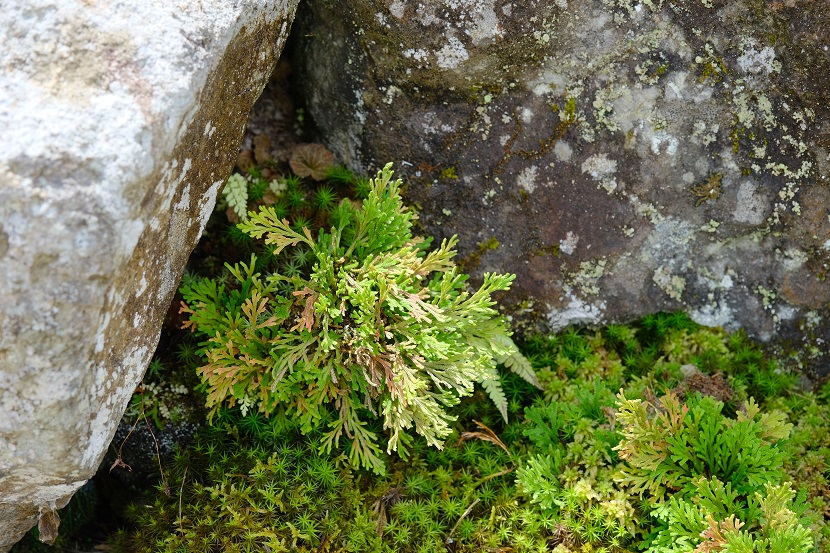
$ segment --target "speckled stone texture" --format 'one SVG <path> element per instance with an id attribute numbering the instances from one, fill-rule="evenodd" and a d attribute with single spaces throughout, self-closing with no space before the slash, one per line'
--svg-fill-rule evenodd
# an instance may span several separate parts
<path id="1" fill-rule="evenodd" d="M 287 37 L 297 0 L 162 2 L 10 1 L 0 12 L 0 229 L 0 551 L 5 551 L 39 520 L 46 534 L 56 525 L 55 509 L 60 508 L 96 469 L 157 343 L 160 325 L 186 261 L 214 205 L 217 190 L 231 170 L 251 106 L 263 88 Z"/>
<path id="2" fill-rule="evenodd" d="M 467 267 L 475 273 L 509 270 L 519 275 L 507 301 L 517 324 L 556 330 L 571 323 L 622 321 L 655 311 L 684 309 L 702 324 L 744 329 L 764 341 L 797 338 L 802 362 L 820 371 L 828 337 L 830 246 L 830 13 L 825 2 L 805 0 L 561 0 L 312 0 L 297 22 L 300 40 L 295 63 L 312 114 L 329 147 L 356 169 L 370 171 L 391 160 L 410 184 L 407 197 L 421 207 L 423 228 L 438 237 L 459 233 Z"/>

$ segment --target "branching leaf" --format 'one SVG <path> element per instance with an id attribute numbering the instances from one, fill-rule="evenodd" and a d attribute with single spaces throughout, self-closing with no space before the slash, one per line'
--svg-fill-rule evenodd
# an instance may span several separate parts
<path id="1" fill-rule="evenodd" d="M 429 241 L 411 235 L 415 214 L 404 206 L 399 192 L 401 180 L 393 180 L 390 163 L 370 181 L 369 193 L 361 208 L 342 219 L 328 232 L 321 231 L 315 241 L 308 228 L 279 217 L 274 206 L 262 207 L 238 227 L 254 239 L 263 239 L 277 257 L 289 246 L 301 246 L 314 261 L 308 273 L 300 271 L 289 276 L 267 271 L 257 259 L 227 267 L 236 282 L 220 285 L 209 279 L 181 289 L 186 301 L 181 311 L 189 315 L 187 326 L 202 336 L 207 363 L 197 370 L 206 386 L 208 406 L 214 416 L 222 405 L 251 407 L 268 416 L 278 409 L 295 413 L 305 434 L 322 428 L 327 407 L 338 416 L 324 435 L 323 449 L 346 446 L 351 464 L 382 472 L 384 468 L 378 432 L 370 430 L 373 419 L 383 420 L 387 454 L 396 451 L 404 458 L 416 432 L 430 445 L 440 447 L 452 431 L 453 416 L 446 411 L 481 383 L 506 420 L 508 404 L 497 373 L 497 358 L 534 385 L 539 385 L 527 360 L 520 356 L 491 295 L 509 288 L 513 275 L 485 274 L 482 286 L 467 291 L 466 278 L 453 264 L 455 237 L 446 240 L 436 249 L 428 252 Z M 310 146 L 298 150 L 292 164 L 296 173 L 318 178 L 328 169 L 329 153 Z"/>
<path id="2" fill-rule="evenodd" d="M 701 537 L 705 539 L 695 548 L 694 553 L 715 553 L 721 551 L 727 547 L 730 540 L 731 535 L 736 535 L 745 524 L 736 518 L 734 514 L 722 521 L 717 521 L 710 515 L 708 519 L 708 527 L 701 533 Z"/>

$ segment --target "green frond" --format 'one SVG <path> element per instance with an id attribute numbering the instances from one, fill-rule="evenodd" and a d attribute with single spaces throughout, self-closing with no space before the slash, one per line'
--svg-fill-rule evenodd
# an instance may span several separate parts
<path id="1" fill-rule="evenodd" d="M 402 182 L 392 178 L 391 163 L 369 181 L 370 189 L 360 210 L 343 201 L 332 216 L 337 226 L 312 238 L 309 221 L 296 216 L 292 224 L 280 217 L 272 205 L 252 214 L 238 229 L 265 244 L 274 260 L 289 246 L 294 248 L 290 258 L 277 265 L 252 255 L 251 264 L 230 267 L 239 287 L 207 288 L 199 294 L 183 289 L 191 326 L 204 338 L 203 349 L 208 363 L 197 370 L 208 388 L 207 403 L 214 416 L 223 405 L 257 409 L 267 415 L 279 409 L 293 410 L 305 434 L 320 430 L 324 411 L 337 412 L 337 418 L 328 422 L 321 448 L 326 451 L 343 446 L 351 463 L 382 473 L 385 462 L 378 441 L 386 433 L 386 452 L 407 456 L 413 432 L 438 448 L 451 433 L 455 417 L 446 411 L 481 383 L 505 419 L 508 406 L 496 369 L 497 359 L 533 385 L 540 385 L 530 364 L 517 350 L 491 295 L 509 288 L 513 275 L 485 274 L 481 287 L 467 291 L 466 278 L 453 264 L 455 236 L 430 251 L 429 242 L 411 234 L 415 214 L 403 205 L 399 192 Z M 323 184 L 314 196 L 320 208 L 333 202 L 333 191 Z M 299 184 L 286 184 L 289 206 L 292 191 L 300 192 Z M 268 273 L 276 265 L 282 274 Z"/>
<path id="2" fill-rule="evenodd" d="M 240 219 L 244 221 L 247 217 L 248 187 L 248 182 L 246 178 L 239 174 L 233 174 L 228 179 L 222 193 L 228 205 Z"/>

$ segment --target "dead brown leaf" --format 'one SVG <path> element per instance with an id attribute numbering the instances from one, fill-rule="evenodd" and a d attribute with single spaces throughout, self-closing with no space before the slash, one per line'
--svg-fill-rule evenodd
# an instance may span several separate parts
<path id="1" fill-rule="evenodd" d="M 477 432 L 462 432 L 459 443 L 472 439 L 479 439 L 493 443 L 505 451 L 512 460 L 512 455 L 506 446 L 490 428 L 480 422 L 473 420 L 473 421 L 481 431 Z"/>
<path id="2" fill-rule="evenodd" d="M 41 510 L 38 524 L 39 540 L 43 543 L 50 545 L 53 544 L 58 536 L 58 530 L 60 523 L 60 518 L 57 512 L 54 509 L 49 508 Z"/>
<path id="3" fill-rule="evenodd" d="M 131 466 L 130 466 L 123 461 L 119 456 L 112 464 L 109 470 L 110 473 L 117 467 L 123 468 L 131 472 L 132 470 Z"/>
<path id="4" fill-rule="evenodd" d="M 392 487 L 380 498 L 373 503 L 372 509 L 372 513 L 376 518 L 376 532 L 378 536 L 382 536 L 387 520 L 387 510 L 403 499 L 405 498 L 404 489 L 397 487 Z"/>
<path id="5" fill-rule="evenodd" d="M 226 217 L 231 224 L 236 224 L 242 221 L 239 216 L 232 207 L 228 207 L 225 212 Z"/>
<path id="6" fill-rule="evenodd" d="M 334 155 L 322 145 L 318 144 L 304 144 L 297 147 L 294 151 L 289 161 L 290 166 L 292 170 L 297 176 L 304 177 L 309 177 L 316 181 L 320 181 L 325 179 L 329 170 L 335 165 Z"/>
<path id="7" fill-rule="evenodd" d="M 272 142 L 270 137 L 265 134 L 260 134 L 253 137 L 254 151 L 254 155 L 255 159 L 258 164 L 263 164 L 271 159 L 270 151 Z"/>
<path id="8" fill-rule="evenodd" d="M 238 156 L 236 163 L 237 168 L 244 174 L 248 174 L 254 165 L 254 156 L 252 150 L 243 150 Z"/>
<path id="9" fill-rule="evenodd" d="M 306 296 L 305 306 L 304 307 L 303 312 L 297 324 L 289 330 L 293 331 L 304 328 L 310 332 L 314 322 L 314 305 L 319 295 L 308 287 L 306 287 L 302 290 L 293 292 L 293 296 Z"/>

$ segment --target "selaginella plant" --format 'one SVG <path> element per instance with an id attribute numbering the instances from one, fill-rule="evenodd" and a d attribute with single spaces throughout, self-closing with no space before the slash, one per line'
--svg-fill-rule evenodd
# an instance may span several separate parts
<path id="1" fill-rule="evenodd" d="M 560 550 L 567 553 L 585 550 L 619 552 L 640 549 L 652 553 L 742 553 L 824 551 L 814 540 L 826 533 L 819 498 L 825 478 L 805 478 L 794 471 L 794 453 L 809 463 L 811 474 L 826 471 L 817 427 L 801 418 L 794 434 L 785 412 L 802 413 L 811 400 L 802 393 L 787 395 L 791 375 L 779 371 L 743 334 L 729 335 L 718 329 L 702 329 L 681 314 L 647 316 L 638 327 L 612 326 L 597 332 L 571 330 L 554 337 L 531 337 L 523 348 L 538 371 L 545 397 L 525 412 L 525 434 L 533 445 L 517 472 L 517 488 L 558 528 Z M 783 411 L 770 408 L 769 397 L 762 393 L 763 411 L 748 393 L 768 389 L 773 396 L 787 393 Z M 803 436 L 809 436 L 810 447 L 803 447 Z M 622 390 L 616 399 L 610 389 Z M 665 392 L 659 400 L 653 391 Z M 691 364 L 701 372 L 688 371 Z"/>
<path id="2" fill-rule="evenodd" d="M 708 396 L 694 395 L 684 404 L 670 391 L 659 401 L 652 403 L 639 399 L 628 399 L 621 391 L 618 397 L 616 419 L 621 425 L 622 440 L 615 448 L 628 464 L 621 479 L 636 493 L 646 494 L 656 501 L 662 501 L 667 492 L 680 492 L 685 495 L 694 494 L 699 487 L 698 475 L 719 479 L 743 495 L 750 495 L 767 483 L 778 484 L 784 477 L 782 461 L 786 453 L 777 445 L 778 441 L 789 436 L 792 426 L 781 412 L 762 413 L 751 397 L 734 419 L 722 415 L 724 404 Z"/>
<path id="3" fill-rule="evenodd" d="M 808 522 L 799 516 L 807 507 L 802 496 L 797 499 L 782 467 L 786 454 L 778 442 L 788 437 L 792 428 L 783 412 L 762 413 L 752 398 L 747 401 L 734 419 L 723 415 L 723 403 L 707 396 L 693 395 L 684 405 L 671 391 L 657 402 L 626 398 L 622 391 L 618 396 L 616 419 L 621 425 L 622 440 L 615 448 L 626 463 L 616 480 L 655 505 L 652 513 L 658 523 L 647 543 L 649 553 L 711 552 L 750 553 L 806 553 L 813 550 L 813 539 Z"/>
<path id="4" fill-rule="evenodd" d="M 380 171 L 360 209 L 345 200 L 332 214 L 333 227 L 314 238 L 308 228 L 293 226 L 268 206 L 250 214 L 238 228 L 272 248 L 275 257 L 288 247 L 311 252 L 314 262 L 309 274 L 257 273 L 257 259 L 228 268 L 237 282 L 231 287 L 206 278 L 182 288 L 187 325 L 202 336 L 201 350 L 208 361 L 198 370 L 207 391 L 207 404 L 213 415 L 223 405 L 298 418 L 305 434 L 321 426 L 329 409 L 337 413 L 324 436 L 323 448 L 329 452 L 345 436 L 350 441 L 349 458 L 353 465 L 382 471 L 384 464 L 374 421 L 379 418 L 388 434 L 386 451 L 405 456 L 413 437 L 407 432 L 412 429 L 431 445 L 441 447 L 454 419 L 446 410 L 480 383 L 506 418 L 507 402 L 500 385 L 497 363 L 502 363 L 532 383 L 538 385 L 530 364 L 519 354 L 490 294 L 509 288 L 513 275 L 485 274 L 480 288 L 471 293 L 465 290 L 466 277 L 453 264 L 455 236 L 430 252 L 429 241 L 412 235 L 414 213 L 403 205 L 399 192 L 401 180 L 392 180 L 391 164 Z"/>

